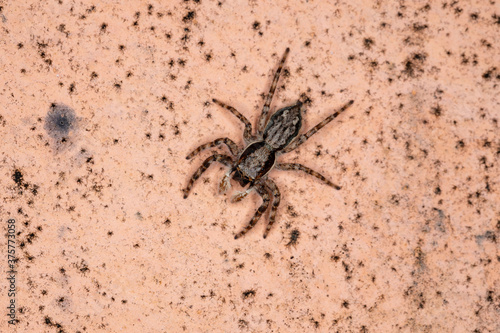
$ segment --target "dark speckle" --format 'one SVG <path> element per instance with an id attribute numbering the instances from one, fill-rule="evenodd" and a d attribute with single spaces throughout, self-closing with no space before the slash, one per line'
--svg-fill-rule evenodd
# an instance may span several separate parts
<path id="1" fill-rule="evenodd" d="M 52 321 L 50 317 L 47 316 L 43 319 L 45 320 L 45 324 L 49 326 L 52 326 L 53 325 Z"/>
<path id="2" fill-rule="evenodd" d="M 428 28 L 428 25 L 426 24 L 414 23 L 413 25 L 413 29 L 416 33 L 417 32 L 424 30 Z"/>
<path id="3" fill-rule="evenodd" d="M 500 15 L 494 14 L 493 13 L 492 17 L 494 21 L 495 24 L 500 25 Z"/>
<path id="4" fill-rule="evenodd" d="M 436 106 L 431 108 L 431 112 L 434 116 L 438 117 L 442 115 L 442 107 L 441 109 L 440 105 L 438 105 Z"/>
<path id="5" fill-rule="evenodd" d="M 12 178 L 14 181 L 18 186 L 22 186 L 24 182 L 23 181 L 23 175 L 21 171 L 16 169 L 13 174 L 12 177 Z"/>
<path id="6" fill-rule="evenodd" d="M 310 106 L 312 103 L 312 101 L 309 96 L 304 93 L 303 93 L 300 95 L 300 99 L 302 103 L 308 106 Z"/>
<path id="7" fill-rule="evenodd" d="M 495 75 L 493 75 L 496 70 L 496 68 L 494 67 L 492 68 L 491 68 L 484 73 L 483 72 L 482 78 L 485 80 L 489 80 Z"/>
<path id="8" fill-rule="evenodd" d="M 87 264 L 82 260 L 82 262 L 78 265 L 77 266 L 77 267 L 82 274 L 84 274 L 91 270 L 89 269 Z"/>
<path id="9" fill-rule="evenodd" d="M 414 53 L 409 57 L 405 60 L 404 65 L 405 69 L 401 72 L 404 74 L 408 77 L 416 77 L 423 72 L 423 66 L 427 57 L 425 54 L 421 53 Z"/>
<path id="10" fill-rule="evenodd" d="M 248 291 L 244 291 L 242 294 L 243 299 L 247 299 L 251 297 L 254 297 L 256 293 L 256 291 L 254 290 L 246 290 Z"/>
<path id="11" fill-rule="evenodd" d="M 476 241 L 479 245 L 480 244 L 485 240 L 486 240 L 496 244 L 497 240 L 495 233 L 492 231 L 489 230 L 484 233 L 480 235 L 475 235 Z"/>
<path id="12" fill-rule="evenodd" d="M 176 136 L 180 134 L 180 131 L 178 125 L 173 125 L 175 126 L 172 126 L 174 131 L 174 135 L 176 135 Z"/>
<path id="13" fill-rule="evenodd" d="M 290 232 L 290 236 L 289 241 L 286 245 L 288 247 L 296 245 L 298 240 L 300 236 L 300 232 L 298 229 L 294 229 Z"/>
<path id="14" fill-rule="evenodd" d="M 77 118 L 74 110 L 67 106 L 63 104 L 57 104 L 53 103 L 50 108 L 45 119 L 45 125 L 44 127 L 48 134 L 52 138 L 60 140 L 67 136 L 71 130 L 75 128 Z"/>
<path id="15" fill-rule="evenodd" d="M 374 43 L 374 41 L 370 38 L 365 38 L 363 43 L 365 48 L 367 49 L 371 49 L 371 48 Z"/>
<path id="16" fill-rule="evenodd" d="M 49 316 L 45 316 L 44 319 L 45 324 L 48 326 L 57 328 L 57 332 L 60 333 L 64 333 L 65 331 L 60 323 L 54 322 L 52 320 Z"/>
<path id="17" fill-rule="evenodd" d="M 194 11 L 190 11 L 183 17 L 182 21 L 185 23 L 192 21 L 195 17 L 195 13 Z"/>
<path id="18" fill-rule="evenodd" d="M 239 319 L 238 323 L 238 327 L 241 329 L 247 328 L 248 326 L 248 321 L 242 320 L 244 319 Z"/>

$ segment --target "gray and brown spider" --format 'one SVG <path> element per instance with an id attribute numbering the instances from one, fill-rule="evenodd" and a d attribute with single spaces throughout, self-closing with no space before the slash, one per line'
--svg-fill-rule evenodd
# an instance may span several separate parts
<path id="1" fill-rule="evenodd" d="M 267 176 L 270 170 L 274 168 L 281 170 L 300 170 L 317 178 L 338 190 L 341 187 L 333 183 L 317 172 L 300 164 L 292 163 L 277 163 L 276 158 L 297 148 L 318 131 L 334 119 L 355 102 L 351 100 L 331 115 L 304 134 L 299 135 L 302 121 L 301 113 L 303 104 L 300 100 L 295 104 L 278 110 L 268 119 L 271 103 L 284 64 L 290 49 L 287 48 L 282 58 L 273 80 L 259 119 L 256 134 L 252 135 L 252 126 L 245 116 L 232 107 L 213 98 L 213 102 L 226 109 L 238 118 L 246 126 L 243 135 L 246 147 L 242 150 L 230 138 L 219 138 L 212 142 L 201 145 L 188 155 L 186 159 L 191 159 L 203 150 L 225 144 L 229 149 L 232 156 L 224 155 L 216 153 L 206 159 L 190 179 L 187 186 L 183 191 L 186 199 L 194 183 L 213 162 L 218 162 L 230 167 L 219 184 L 219 193 L 225 193 L 230 187 L 231 173 L 235 174 L 231 177 L 243 187 L 249 185 L 246 190 L 233 196 L 232 202 L 238 202 L 248 195 L 250 191 L 255 190 L 261 196 L 263 201 L 248 224 L 243 230 L 236 234 L 234 238 L 237 239 L 244 235 L 255 225 L 262 215 L 269 207 L 271 193 L 273 197 L 268 224 L 263 236 L 265 239 L 275 221 L 276 214 L 280 201 L 280 192 L 274 181 Z"/>

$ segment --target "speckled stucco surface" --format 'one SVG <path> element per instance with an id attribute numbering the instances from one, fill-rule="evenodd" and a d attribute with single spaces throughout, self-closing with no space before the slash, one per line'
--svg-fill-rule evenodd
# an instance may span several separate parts
<path id="1" fill-rule="evenodd" d="M 499 158 L 500 8 L 496 1 L 330 1 L 128 1 L 81 2 L 77 1 L 5 1 L 0 4 L 0 140 L 1 236 L 0 332 L 500 332 L 500 237 Z M 255 124 L 278 62 L 286 47 L 292 48 L 271 109 L 292 104 L 301 96 L 307 100 L 303 130 L 309 129 L 352 98 L 354 105 L 295 151 L 281 157 L 280 161 L 303 163 L 343 186 L 339 192 L 304 174 L 272 170 L 271 175 L 283 194 L 276 222 L 267 240 L 262 238 L 267 215 L 244 238 L 233 240 L 261 203 L 256 193 L 234 205 L 229 199 L 239 188 L 235 182 L 229 194 L 217 195 L 217 184 L 227 169 L 213 165 L 195 185 L 188 199 L 182 199 L 182 189 L 209 151 L 189 162 L 184 157 L 200 144 L 226 136 L 243 145 L 241 122 L 210 101 L 215 97 L 235 107 Z M 8 219 L 16 220 L 16 326 L 8 324 Z M 293 230 L 300 234 L 294 245 L 289 242 Z"/>

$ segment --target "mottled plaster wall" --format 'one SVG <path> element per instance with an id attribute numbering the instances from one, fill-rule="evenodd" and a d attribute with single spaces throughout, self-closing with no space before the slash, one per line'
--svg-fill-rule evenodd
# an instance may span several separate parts
<path id="1" fill-rule="evenodd" d="M 500 78 L 500 10 L 496 1 L 287 1 L 129 1 L 82 2 L 64 1 L 4 1 L 0 6 L 0 84 L 0 173 L 2 234 L 7 234 L 7 219 L 16 220 L 16 329 L 1 315 L 0 332 L 41 332 L 500 332 L 499 88 Z M 235 117 L 211 102 L 215 97 L 235 107 L 254 124 L 284 48 L 292 48 L 271 109 L 292 104 L 301 96 L 305 99 L 304 130 L 309 129 L 352 98 L 354 105 L 297 150 L 279 159 L 304 164 L 343 186 L 339 192 L 300 172 L 271 171 L 282 195 L 276 223 L 267 239 L 262 238 L 267 215 L 243 239 L 232 239 L 249 220 L 261 201 L 255 193 L 235 205 L 229 201 L 237 186 L 228 195 L 217 195 L 217 185 L 227 168 L 211 167 L 195 185 L 189 199 L 182 199 L 182 188 L 209 152 L 188 162 L 184 157 L 200 144 L 226 136 L 243 145 L 243 126 Z M 6 314 L 8 302 L 7 236 L 0 239 L 1 261 L 0 306 Z"/>

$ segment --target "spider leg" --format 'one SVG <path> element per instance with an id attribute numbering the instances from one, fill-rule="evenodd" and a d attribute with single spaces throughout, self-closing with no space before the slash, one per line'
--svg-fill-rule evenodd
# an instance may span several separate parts
<path id="1" fill-rule="evenodd" d="M 231 187 L 230 180 L 230 176 L 233 171 L 233 169 L 231 168 L 225 173 L 219 184 L 219 188 L 218 190 L 219 194 L 225 194 L 230 187 Z"/>
<path id="2" fill-rule="evenodd" d="M 262 215 L 267 209 L 269 205 L 270 198 L 269 197 L 268 189 L 262 185 L 258 184 L 255 188 L 259 194 L 262 198 L 263 201 L 261 205 L 257 210 L 252 218 L 248 224 L 243 230 L 236 234 L 234 238 L 237 239 L 241 237 L 246 234 L 249 230 L 253 228 Z"/>
<path id="3" fill-rule="evenodd" d="M 270 109 L 270 105 L 276 89 L 280 76 L 282 69 L 287 57 L 290 50 L 291 49 L 287 48 L 283 56 L 276 72 L 273 79 L 269 92 L 267 96 L 259 119 L 257 132 L 259 135 L 263 133 L 267 121 L 267 117 Z"/>
<path id="4" fill-rule="evenodd" d="M 248 189 L 242 192 L 240 192 L 236 194 L 232 197 L 231 202 L 236 203 L 234 202 L 238 202 L 244 199 L 253 189 L 254 188 L 250 187 Z"/>
<path id="5" fill-rule="evenodd" d="M 183 190 L 184 194 L 184 198 L 185 200 L 188 196 L 190 191 L 193 186 L 194 182 L 203 174 L 213 162 L 218 162 L 230 167 L 233 163 L 233 160 L 229 156 L 218 154 L 214 154 L 206 159 L 198 169 L 192 176 L 186 188 Z"/>
<path id="6" fill-rule="evenodd" d="M 288 146 L 281 151 L 280 154 L 284 154 L 291 151 L 295 149 L 302 144 L 309 138 L 330 122 L 354 103 L 355 101 L 351 100 L 343 106 L 337 111 L 329 116 L 321 122 L 304 134 L 299 136 Z"/>
<path id="7" fill-rule="evenodd" d="M 244 135 L 243 133 L 244 138 L 247 143 L 250 142 L 254 141 L 254 139 L 252 135 L 252 126 L 251 124 L 245 116 L 238 112 L 235 108 L 224 103 L 216 99 L 211 100 L 220 106 L 220 107 L 224 108 L 229 111 L 234 115 L 242 122 L 243 122 L 245 126 Z"/>
<path id="8" fill-rule="evenodd" d="M 192 158 L 202 151 L 206 149 L 218 146 L 222 144 L 225 144 L 229 149 L 232 155 L 235 156 L 239 153 L 240 149 L 238 147 L 231 139 L 227 138 L 220 138 L 218 139 L 217 139 L 212 142 L 201 145 L 198 147 L 193 151 L 185 158 L 188 159 L 188 160 Z"/>
<path id="9" fill-rule="evenodd" d="M 322 175 L 319 173 L 307 167 L 300 164 L 294 163 L 281 163 L 276 165 L 275 164 L 275 168 L 279 170 L 297 170 L 302 171 L 319 179 L 328 185 L 335 188 L 336 189 L 340 191 L 341 187 L 331 182 Z"/>
<path id="10" fill-rule="evenodd" d="M 267 179 L 265 183 L 268 186 L 272 193 L 273 197 L 270 215 L 269 216 L 269 221 L 263 236 L 264 240 L 267 237 L 270 230 L 275 222 L 276 213 L 279 205 L 281 196 L 278 188 L 275 183 L 271 179 Z"/>

